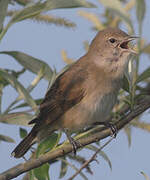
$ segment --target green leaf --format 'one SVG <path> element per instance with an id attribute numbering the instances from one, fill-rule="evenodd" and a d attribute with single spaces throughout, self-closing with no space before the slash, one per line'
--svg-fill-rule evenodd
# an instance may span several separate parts
<path id="1" fill-rule="evenodd" d="M 9 85 L 8 81 L 6 81 L 1 75 L 0 77 L 0 84 L 3 85 L 4 88 L 6 86 Z"/>
<path id="2" fill-rule="evenodd" d="M 13 23 L 21 21 L 26 19 L 37 15 L 41 13 L 41 12 L 46 10 L 47 5 L 47 1 L 43 3 L 42 2 L 38 2 L 29 6 L 24 8 L 16 13 L 12 18 L 9 23 L 9 24 L 13 24 Z"/>
<path id="3" fill-rule="evenodd" d="M 45 70 L 44 77 L 46 80 L 50 80 L 53 73 L 52 69 L 49 67 L 47 63 L 43 62 L 43 61 L 33 57 L 24 53 L 16 51 L 2 51 L 4 52 L 0 52 L 0 54 L 6 54 L 11 56 L 26 69 L 36 74 L 38 74 L 38 73 L 44 66 Z"/>
<path id="4" fill-rule="evenodd" d="M 150 180 L 150 178 L 143 172 L 140 173 L 145 177 L 145 180 Z"/>
<path id="5" fill-rule="evenodd" d="M 70 1 L 66 0 L 56 0 L 58 1 L 54 0 L 49 0 L 48 2 L 47 0 L 47 5 L 46 9 L 48 10 L 62 8 L 77 8 L 81 7 L 88 8 L 94 8 L 97 6 L 92 3 L 81 0 L 68 0 Z"/>
<path id="6" fill-rule="evenodd" d="M 58 139 L 58 134 L 56 133 L 52 133 L 54 134 L 50 134 L 52 135 L 50 136 L 43 141 L 38 145 L 36 153 L 37 157 L 41 154 L 43 154 L 49 150 L 53 148 L 57 145 Z"/>
<path id="7" fill-rule="evenodd" d="M 34 116 L 28 113 L 22 112 L 16 112 L 18 113 L 14 113 L 2 115 L 0 117 L 0 122 L 10 124 L 21 125 L 25 126 L 29 126 L 28 123 L 29 121 L 33 119 Z"/>
<path id="8" fill-rule="evenodd" d="M 129 82 L 126 76 L 124 76 L 123 79 L 123 84 L 122 88 L 126 91 L 129 92 Z"/>
<path id="9" fill-rule="evenodd" d="M 29 6 L 25 8 L 23 8 L 23 10 L 18 11 L 11 19 L 3 30 L 1 34 L 0 35 L 0 40 L 1 40 L 11 26 L 15 23 L 26 19 L 37 15 L 41 13 L 41 12 L 45 10 L 45 8 L 47 1 L 43 3 L 39 2 L 36 2 L 38 3 Z"/>
<path id="10" fill-rule="evenodd" d="M 11 84 L 19 94 L 21 98 L 22 98 L 34 109 L 38 108 L 37 107 L 36 104 L 30 95 L 27 91 L 22 85 L 12 74 L 10 75 L 9 73 L 2 69 L 0 69 L 0 76 L 1 76 Z"/>
<path id="11" fill-rule="evenodd" d="M 29 180 L 37 180 L 34 174 L 34 170 L 30 170 L 29 173 Z M 23 180 L 24 180 L 24 179 L 23 178 Z"/>
<path id="12" fill-rule="evenodd" d="M 27 88 L 27 91 L 30 92 L 34 89 L 43 77 L 45 73 L 45 67 L 47 66 L 43 67 L 42 67 L 35 78 L 34 79 L 31 83 Z"/>
<path id="13" fill-rule="evenodd" d="M 26 103 L 22 103 L 16 106 L 11 109 L 12 110 L 24 107 L 28 107 L 28 104 Z M 34 100 L 37 105 L 40 105 L 43 99 L 44 98 L 42 98 Z"/>
<path id="14" fill-rule="evenodd" d="M 10 74 L 11 74 L 15 77 L 17 78 L 26 71 L 24 70 L 26 69 L 22 69 L 22 70 L 17 72 L 13 70 L 7 69 L 3 69 Z M 5 86 L 9 85 L 8 81 L 6 81 L 1 75 L 0 78 L 0 84 L 3 85 L 4 88 Z"/>
<path id="15" fill-rule="evenodd" d="M 108 164 L 111 170 L 112 170 L 112 165 L 110 160 L 105 152 L 101 151 L 99 153 Z"/>
<path id="16" fill-rule="evenodd" d="M 0 134 L 0 141 L 6 141 L 4 142 L 14 143 L 15 141 L 11 138 L 7 136 L 3 135 Z"/>
<path id="17" fill-rule="evenodd" d="M 59 178 L 63 178 L 66 174 L 68 168 L 68 164 L 63 161 L 61 161 L 61 166 Z M 65 159 L 65 158 L 66 157 L 62 158 Z"/>
<path id="18" fill-rule="evenodd" d="M 137 19 L 139 23 L 139 25 L 141 25 L 145 15 L 146 7 L 145 8 L 146 4 L 145 6 L 145 0 L 136 0 L 136 13 Z"/>
<path id="19" fill-rule="evenodd" d="M 45 164 L 38 168 L 36 168 L 33 170 L 34 172 L 35 177 L 39 180 L 50 180 L 49 173 L 49 167 L 50 167 L 48 163 Z"/>
<path id="20" fill-rule="evenodd" d="M 28 133 L 27 134 L 27 130 L 23 128 L 20 128 L 19 131 L 20 136 L 22 139 L 26 137 Z"/>
<path id="21" fill-rule="evenodd" d="M 147 68 L 142 74 L 138 76 L 136 83 L 138 83 L 145 80 L 150 77 L 150 68 Z"/>
<path id="22" fill-rule="evenodd" d="M 7 9 L 9 1 L 10 0 L 0 0 L 0 32 L 1 32 L 3 28 L 3 24 L 5 17 L 7 13 Z"/>

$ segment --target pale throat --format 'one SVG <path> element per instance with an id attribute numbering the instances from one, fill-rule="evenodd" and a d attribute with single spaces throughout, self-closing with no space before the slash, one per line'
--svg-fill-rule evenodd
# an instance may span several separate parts
<path id="1" fill-rule="evenodd" d="M 109 65 L 107 69 L 107 71 L 111 74 L 112 72 L 113 77 L 116 78 L 123 78 L 125 72 L 127 68 L 129 60 L 129 57 L 130 53 L 121 51 L 115 50 L 111 57 L 112 58 L 108 58 L 108 60 L 107 58 Z"/>

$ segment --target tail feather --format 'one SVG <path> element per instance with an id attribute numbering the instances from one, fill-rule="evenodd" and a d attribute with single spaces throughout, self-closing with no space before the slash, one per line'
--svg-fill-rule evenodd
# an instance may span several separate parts
<path id="1" fill-rule="evenodd" d="M 21 141 L 13 151 L 13 152 L 10 154 L 16 158 L 19 158 L 23 156 L 35 142 L 36 134 L 37 136 L 37 131 L 35 131 L 34 127 L 29 134 Z"/>

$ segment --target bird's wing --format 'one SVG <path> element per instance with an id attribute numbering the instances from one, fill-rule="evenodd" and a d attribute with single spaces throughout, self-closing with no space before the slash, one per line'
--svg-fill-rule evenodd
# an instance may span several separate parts
<path id="1" fill-rule="evenodd" d="M 49 124 L 54 121 L 61 117 L 63 114 L 75 105 L 79 103 L 85 95 L 85 90 L 83 85 L 85 82 L 86 77 L 87 79 L 87 73 L 86 69 L 80 68 L 80 65 L 77 63 L 75 63 L 65 72 L 58 77 L 48 92 L 47 92 L 45 97 L 43 101 L 40 106 L 40 112 L 38 116 L 35 120 L 33 120 L 28 124 L 36 123 L 37 125 L 41 123 L 44 123 Z"/>

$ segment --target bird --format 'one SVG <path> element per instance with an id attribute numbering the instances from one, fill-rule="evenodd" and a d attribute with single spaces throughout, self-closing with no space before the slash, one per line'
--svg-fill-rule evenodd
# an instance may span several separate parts
<path id="1" fill-rule="evenodd" d="M 77 143 L 71 136 L 72 133 L 83 129 L 95 123 L 101 123 L 110 126 L 110 122 L 107 122 L 108 117 L 117 101 L 118 93 L 122 86 L 124 74 L 128 65 L 130 55 L 135 54 L 137 52 L 127 45 L 129 42 L 136 39 L 136 36 L 131 36 L 118 28 L 111 28 L 109 27 L 98 32 L 92 41 L 86 54 L 70 66 L 67 70 L 57 77 L 50 89 L 46 93 L 45 97 L 39 107 L 39 113 L 36 118 L 30 121 L 29 124 L 35 124 L 29 133 L 19 144 L 13 151 L 11 155 L 17 158 L 23 157 L 25 154 L 35 142 L 40 142 L 44 139 L 49 136 L 55 131 L 59 130 L 65 133 L 75 152 Z"/>

